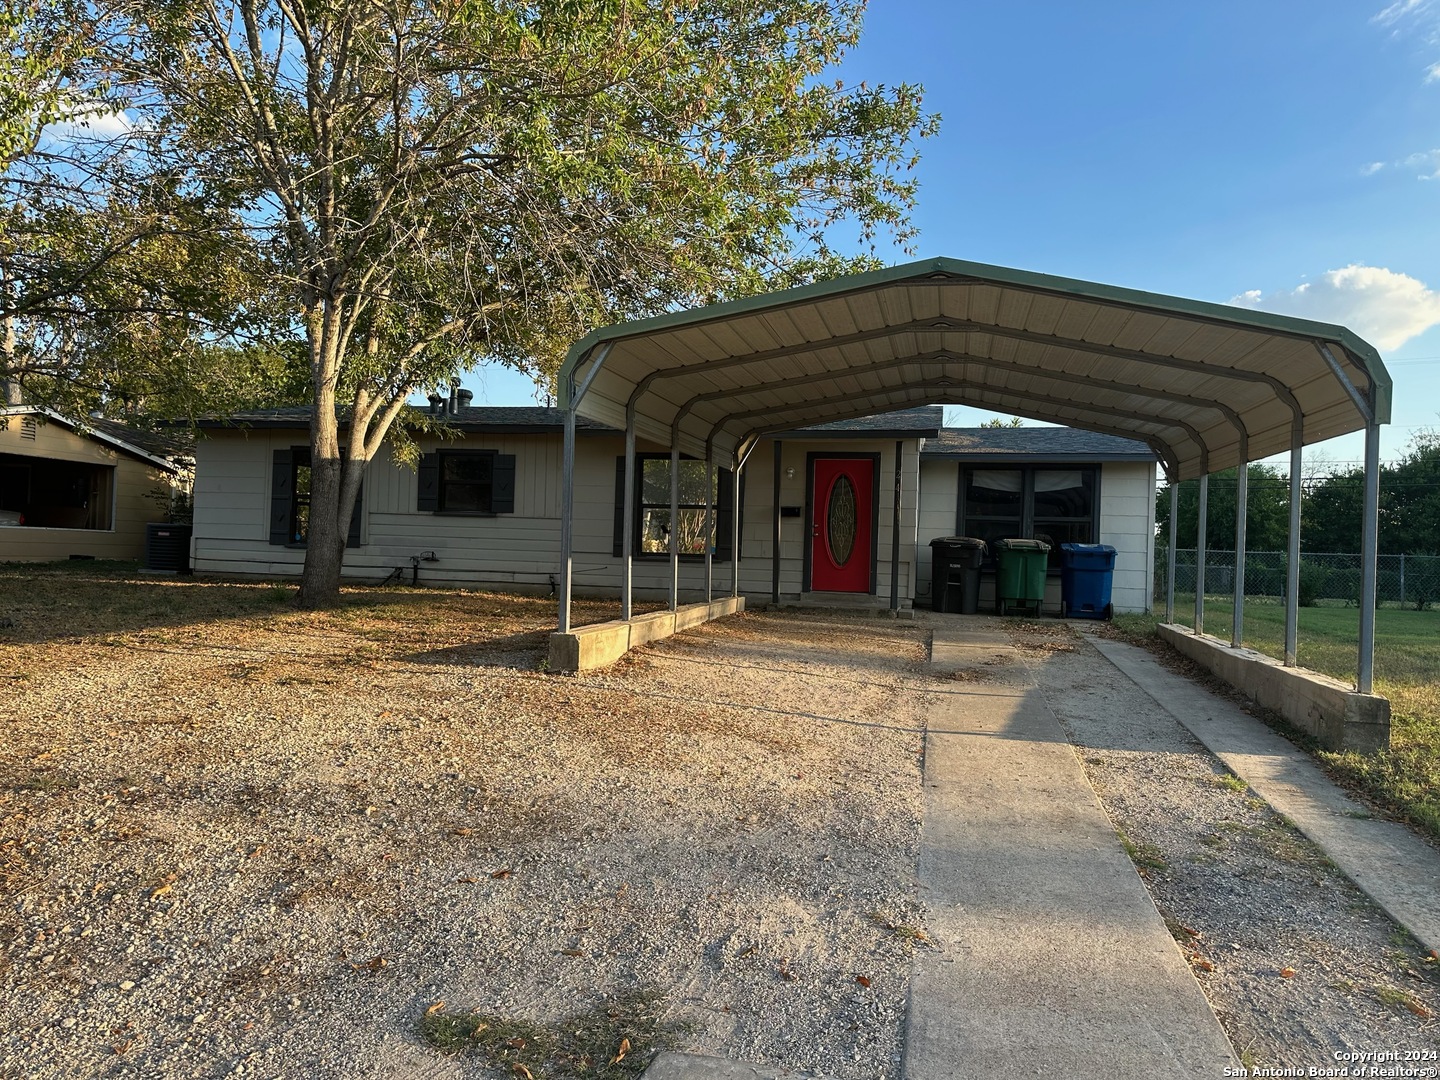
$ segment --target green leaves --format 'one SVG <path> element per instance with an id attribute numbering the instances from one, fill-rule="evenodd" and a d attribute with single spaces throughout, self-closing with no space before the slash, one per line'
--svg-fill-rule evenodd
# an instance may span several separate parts
<path id="1" fill-rule="evenodd" d="M 830 240 L 836 227 L 874 248 L 882 235 L 908 241 L 915 142 L 935 129 L 915 87 L 847 87 L 827 77 L 859 37 L 862 5 L 852 0 L 511 0 L 305 0 L 102 0 L 87 48 L 95 58 L 83 94 L 108 81 L 129 105 L 143 149 L 120 163 L 138 182 L 150 177 L 195 210 L 185 243 L 235 251 L 277 335 L 304 334 L 317 410 L 315 460 L 338 459 L 339 417 L 349 417 L 345 492 L 410 395 L 481 361 L 513 365 L 551 381 L 570 343 L 600 325 L 752 293 L 856 267 Z M 253 311 L 216 266 L 193 296 L 215 326 L 226 322 L 216 303 Z M 312 499 L 312 537 L 350 512 L 323 477 Z M 185 278 L 179 262 L 158 272 L 168 281 Z"/>

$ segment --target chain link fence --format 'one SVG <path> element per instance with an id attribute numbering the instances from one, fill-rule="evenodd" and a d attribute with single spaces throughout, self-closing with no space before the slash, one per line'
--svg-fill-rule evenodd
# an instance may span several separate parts
<path id="1" fill-rule="evenodd" d="M 1404 555 L 1378 555 L 1377 560 L 1377 603 L 1422 609 L 1440 602 L 1440 556 Z M 1300 557 L 1299 606 L 1308 607 L 1322 603 L 1359 606 L 1361 573 L 1359 553 L 1302 553 Z M 1246 551 L 1244 592 L 1247 598 L 1284 600 L 1287 580 L 1287 556 L 1285 552 Z M 1205 589 L 1207 596 L 1233 596 L 1236 570 L 1235 552 L 1217 550 L 1205 552 Z M 1193 549 L 1176 551 L 1175 593 L 1194 595 L 1197 575 L 1197 552 Z M 1155 599 L 1163 603 L 1167 586 L 1168 556 L 1163 546 L 1158 546 L 1155 573 Z"/>

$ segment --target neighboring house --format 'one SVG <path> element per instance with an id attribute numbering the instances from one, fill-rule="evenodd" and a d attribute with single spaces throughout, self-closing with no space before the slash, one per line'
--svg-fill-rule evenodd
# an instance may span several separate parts
<path id="1" fill-rule="evenodd" d="M 189 466 L 174 441 L 97 417 L 78 422 L 48 409 L 23 405 L 0 408 L 0 561 L 44 561 L 74 557 L 137 560 L 144 556 L 147 522 L 162 520 L 172 493 L 188 488 Z"/>
<path id="2" fill-rule="evenodd" d="M 983 537 L 1050 534 L 1056 540 L 1106 541 L 1119 549 L 1114 598 L 1117 611 L 1148 608 L 1156 457 L 1144 444 L 1060 428 L 944 430 L 941 407 L 924 407 L 762 438 L 742 470 L 739 591 L 760 598 L 777 590 L 788 601 L 834 594 L 868 595 L 878 607 L 889 603 L 893 559 L 900 605 L 929 604 L 929 539 L 970 528 Z M 386 448 L 368 465 L 344 563 L 345 577 L 375 581 L 397 571 L 425 582 L 546 591 L 554 587 L 560 555 L 562 412 L 537 408 L 459 408 L 445 418 L 458 438 L 419 435 L 419 469 L 397 466 Z M 196 452 L 193 565 L 198 573 L 298 575 L 303 562 L 309 493 L 308 408 L 259 411 L 203 422 Z M 581 419 L 577 430 L 574 564 L 577 593 L 618 596 L 623 554 L 624 448 L 621 432 Z M 718 469 L 715 489 L 706 498 L 703 461 L 681 462 L 681 599 L 703 595 L 703 528 L 707 501 L 718 522 L 713 564 L 716 593 L 730 591 L 732 486 L 729 470 Z M 668 589 L 669 453 L 641 441 L 637 453 L 633 572 L 637 597 L 662 597 Z M 980 513 L 978 501 L 961 502 L 960 470 L 976 488 L 1018 483 L 1004 515 Z M 898 560 L 892 547 L 898 450 L 900 514 Z M 1054 486 L 1078 476 L 1074 490 Z"/>

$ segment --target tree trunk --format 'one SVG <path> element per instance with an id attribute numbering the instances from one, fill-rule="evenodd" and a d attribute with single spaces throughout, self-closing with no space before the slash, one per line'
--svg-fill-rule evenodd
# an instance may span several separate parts
<path id="1" fill-rule="evenodd" d="M 314 409 L 311 420 L 311 490 L 305 557 L 298 602 L 302 608 L 315 609 L 333 606 L 338 602 L 341 572 L 348 529 L 348 512 L 343 524 L 339 517 L 342 501 L 342 462 L 339 451 L 335 385 L 341 354 L 339 304 L 330 298 L 319 317 L 311 320 L 308 329 L 311 342 Z"/>

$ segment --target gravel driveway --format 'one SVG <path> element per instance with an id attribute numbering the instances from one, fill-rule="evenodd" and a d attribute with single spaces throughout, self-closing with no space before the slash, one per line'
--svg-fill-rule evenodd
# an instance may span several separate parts
<path id="1" fill-rule="evenodd" d="M 895 1075 L 917 916 L 914 894 L 925 646 L 914 626 L 749 615 L 668 641 L 594 678 L 553 678 L 537 671 L 544 632 L 497 625 L 492 642 L 408 651 L 388 645 L 363 612 L 310 617 L 277 604 L 274 615 L 58 638 L 33 613 L 7 656 L 24 692 L 9 695 L 0 765 L 0 1074 L 8 1077 L 157 1076 L 491 1076 L 481 1054 L 444 1055 L 421 1040 L 416 1025 L 435 1003 L 554 1027 L 563 1017 L 641 993 L 677 1045 L 859 1079 Z M 506 600 L 482 595 L 458 602 L 492 609 Z M 550 605 L 530 601 L 543 626 Z"/>
<path id="2" fill-rule="evenodd" d="M 8 676 L 0 782 L 0 1077 L 448 1077 L 524 1075 L 493 1056 L 443 1053 L 420 1035 L 427 1015 L 507 1018 L 563 1034 L 571 1016 L 599 1009 L 623 1028 L 638 1000 L 657 1038 L 635 1039 L 634 1066 L 664 1043 L 839 1078 L 896 1078 L 912 951 L 927 946 L 915 889 L 923 722 L 930 690 L 924 623 L 790 614 L 745 614 L 646 648 L 603 674 L 564 679 L 539 672 L 551 605 L 515 597 L 374 590 L 337 612 L 309 616 L 282 602 L 141 582 L 144 613 L 100 618 L 92 601 L 46 602 L 44 580 L 0 580 L 15 626 L 1 632 Z M 1439 1005 L 1433 963 L 1122 676 L 1062 624 L 1009 624 L 1236 1046 L 1252 1064 L 1329 1063 L 1332 1051 L 1434 1047 Z"/>

